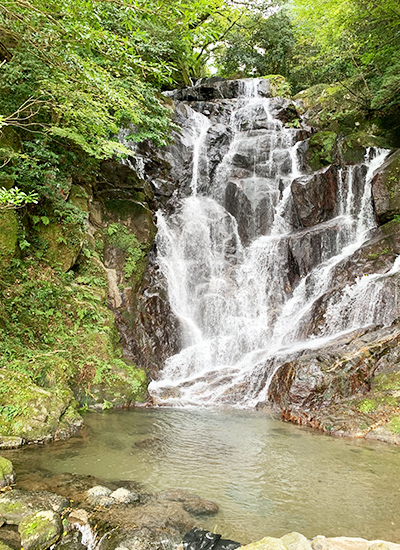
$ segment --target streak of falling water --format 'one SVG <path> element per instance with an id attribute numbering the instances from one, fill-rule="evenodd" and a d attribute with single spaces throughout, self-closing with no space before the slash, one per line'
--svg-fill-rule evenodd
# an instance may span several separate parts
<path id="1" fill-rule="evenodd" d="M 299 144 L 296 140 L 296 130 L 287 128 L 273 116 L 275 100 L 258 97 L 258 79 L 243 80 L 242 91 L 233 108 L 230 121 L 232 139 L 212 185 L 202 185 L 207 163 L 207 136 L 213 124 L 205 117 L 193 111 L 193 150 L 191 196 L 183 199 L 175 214 L 158 213 L 158 261 L 167 281 L 170 304 L 182 327 L 184 346 L 180 352 L 167 360 L 160 379 L 151 383 L 149 389 L 158 400 L 170 405 L 203 405 L 227 403 L 239 406 L 250 406 L 266 398 L 269 381 L 278 365 L 297 350 L 319 345 L 317 340 L 305 340 L 304 336 L 315 303 L 329 289 L 336 266 L 360 247 L 375 226 L 371 197 L 371 181 L 375 170 L 384 161 L 387 151 L 368 150 L 364 166 L 348 167 L 338 173 L 338 213 L 334 238 L 321 226 L 321 257 L 319 263 L 293 287 L 289 276 L 288 241 L 302 236 L 294 230 L 291 217 L 291 182 L 302 174 L 297 161 Z M 382 291 L 390 274 L 357 283 L 346 291 L 345 296 L 330 303 L 321 336 L 326 342 L 333 335 L 375 321 L 390 322 L 397 307 L 397 301 L 388 315 L 382 314 L 383 307 L 367 308 L 364 302 L 390 303 L 390 291 Z M 243 206 L 232 215 L 227 197 L 230 192 L 241 199 L 248 212 L 247 218 L 238 225 L 236 217 L 242 215 Z M 357 304 L 357 315 L 344 315 L 350 304 Z M 360 193 L 358 184 L 361 178 L 364 183 Z M 206 197 L 199 190 L 209 188 Z M 400 269 L 397 261 L 393 273 Z M 242 243 L 244 234 L 248 242 Z"/>

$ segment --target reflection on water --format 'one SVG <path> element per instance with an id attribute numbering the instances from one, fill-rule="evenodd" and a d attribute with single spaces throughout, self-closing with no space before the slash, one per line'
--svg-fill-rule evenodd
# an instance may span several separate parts
<path id="1" fill-rule="evenodd" d="M 251 411 L 174 410 L 163 409 L 88 414 L 85 420 L 88 428 L 82 435 L 71 440 L 41 447 L 23 449 L 13 453 L 16 460 L 25 460 L 30 468 L 45 468 L 57 473 L 67 472 L 90 474 L 109 480 L 127 479 L 142 482 L 151 493 L 168 488 L 182 488 L 219 503 L 221 512 L 209 520 L 199 519 L 199 525 L 216 530 L 226 536 L 246 543 L 267 535 L 280 536 L 295 529 L 310 537 L 320 534 L 328 536 L 360 536 L 370 539 L 381 538 L 400 543 L 400 527 L 397 516 L 400 509 L 400 450 L 378 444 L 335 439 L 308 431 L 270 419 L 263 413 Z"/>

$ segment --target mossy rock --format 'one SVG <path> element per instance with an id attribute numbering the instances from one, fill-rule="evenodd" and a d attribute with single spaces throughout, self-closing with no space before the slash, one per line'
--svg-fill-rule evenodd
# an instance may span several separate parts
<path id="1" fill-rule="evenodd" d="M 12 462 L 4 457 L 0 457 L 0 488 L 5 487 L 12 485 L 15 481 L 15 475 Z"/>
<path id="2" fill-rule="evenodd" d="M 15 489 L 0 495 L 0 513 L 9 525 L 19 525 L 23 519 L 40 511 L 51 510 L 58 514 L 67 508 L 70 504 L 69 499 L 48 491 L 30 491 Z"/>
<path id="3" fill-rule="evenodd" d="M 147 395 L 147 391 L 146 374 L 144 370 L 127 364 L 121 359 L 114 359 L 100 363 L 86 364 L 86 388 L 79 385 L 75 388 L 76 395 L 79 402 L 90 408 L 97 409 L 101 408 L 105 409 L 127 407 L 132 405 L 136 402 L 145 402 Z"/>
<path id="4" fill-rule="evenodd" d="M 0 540 L 0 550 L 15 550 L 9 546 Z M 0 527 L 1 525 L 1 517 L 0 519 Z"/>
<path id="5" fill-rule="evenodd" d="M 311 126 L 320 130 L 332 131 L 338 134 L 347 135 L 354 133 L 362 133 L 367 134 L 379 141 L 381 147 L 387 142 L 383 130 L 378 121 L 366 120 L 365 111 L 362 110 L 362 99 L 365 94 L 365 86 L 362 79 L 353 78 L 346 81 L 342 84 L 318 84 L 296 94 L 293 99 L 298 103 L 298 109 L 302 111 L 305 121 Z"/>
<path id="6" fill-rule="evenodd" d="M 89 195 L 85 188 L 81 186 L 77 185 L 72 185 L 69 193 L 68 202 L 76 206 L 81 210 L 85 212 L 89 212 Z"/>
<path id="7" fill-rule="evenodd" d="M 355 164 L 363 162 L 368 148 L 374 147 L 381 148 L 385 148 L 389 146 L 388 142 L 381 136 L 375 135 L 379 130 L 372 124 L 363 130 L 353 132 L 340 141 L 341 160 L 347 164 Z"/>
<path id="8" fill-rule="evenodd" d="M 337 158 L 336 143 L 337 145 L 337 135 L 335 132 L 325 131 L 314 133 L 309 140 L 309 148 L 307 152 L 307 159 L 309 165 L 313 171 L 318 170 L 335 162 Z"/>
<path id="9" fill-rule="evenodd" d="M 0 210 L 0 271 L 10 264 L 16 253 L 17 247 L 18 221 L 14 210 Z"/>
<path id="10" fill-rule="evenodd" d="M 39 238 L 42 242 L 44 247 L 44 252 L 43 259 L 47 261 L 49 265 L 55 268 L 59 268 L 66 273 L 75 263 L 81 250 L 84 237 L 84 231 L 79 225 L 73 224 L 50 222 L 48 225 L 40 224 L 37 228 Z"/>
<path id="11" fill-rule="evenodd" d="M 372 381 L 372 389 L 376 391 L 385 392 L 400 392 L 400 372 L 391 372 L 389 373 L 382 373 L 375 376 Z"/>
<path id="12" fill-rule="evenodd" d="M 60 516 L 51 510 L 42 511 L 24 518 L 21 522 L 18 529 L 21 539 L 21 545 L 24 550 L 45 550 L 57 542 L 61 536 L 62 532 L 62 524 Z"/>
<path id="13" fill-rule="evenodd" d="M 105 201 L 105 206 L 108 212 L 108 220 L 104 221 L 121 223 L 127 228 L 129 232 L 135 235 L 140 244 L 150 247 L 153 242 L 157 232 L 157 228 L 154 221 L 152 212 L 148 206 L 142 202 L 134 200 L 121 200 L 116 199 Z"/>
<path id="14" fill-rule="evenodd" d="M 26 374 L 0 368 L 0 436 L 15 436 L 20 437 L 27 441 L 36 442 L 48 440 L 56 437 L 61 429 L 61 436 L 74 432 L 81 424 L 81 420 L 76 411 L 77 407 L 70 390 L 57 388 L 51 391 L 41 388 L 33 383 Z"/>

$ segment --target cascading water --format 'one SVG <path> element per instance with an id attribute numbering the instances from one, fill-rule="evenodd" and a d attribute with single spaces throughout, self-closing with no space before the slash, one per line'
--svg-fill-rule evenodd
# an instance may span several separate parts
<path id="1" fill-rule="evenodd" d="M 210 149 L 208 141 L 219 121 L 187 107 L 192 130 L 193 151 L 191 193 L 182 199 L 174 214 L 158 213 L 158 263 L 167 282 L 170 305 L 181 324 L 183 349 L 167 360 L 160 379 L 151 383 L 149 389 L 156 399 L 167 404 L 196 405 L 224 404 L 251 406 L 267 398 L 268 384 L 278 365 L 301 349 L 313 347 L 339 333 L 374 323 L 390 324 L 398 315 L 398 305 L 390 286 L 390 277 L 400 269 L 398 260 L 389 273 L 362 278 L 346 288 L 342 295 L 333 294 L 327 298 L 326 310 L 317 331 L 309 326 L 316 305 L 330 290 L 335 269 L 364 243 L 376 225 L 371 199 L 371 181 L 375 170 L 384 161 L 387 151 L 368 150 L 363 164 L 339 169 L 335 175 L 336 209 L 333 215 L 302 230 L 296 218 L 291 184 L 295 180 L 300 193 L 309 185 L 311 176 L 302 175 L 299 165 L 299 148 L 298 131 L 287 127 L 274 115 L 279 107 L 278 100 L 258 96 L 259 80 L 241 81 L 241 95 L 230 102 L 231 112 L 229 123 L 230 145 L 211 178 L 208 164 Z M 313 250 L 313 257 L 301 273 L 292 274 L 293 250 L 302 250 L 300 256 L 306 256 L 306 249 Z"/>

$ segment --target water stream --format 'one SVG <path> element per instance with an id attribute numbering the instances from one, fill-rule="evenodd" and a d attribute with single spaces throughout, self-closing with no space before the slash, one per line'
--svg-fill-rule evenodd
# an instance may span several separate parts
<path id="1" fill-rule="evenodd" d="M 220 123 L 187 106 L 186 113 L 191 121 L 193 148 L 191 192 L 181 200 L 174 213 L 158 212 L 157 260 L 167 283 L 170 304 L 181 325 L 183 347 L 180 352 L 167 360 L 159 380 L 151 382 L 149 390 L 160 403 L 183 406 L 228 404 L 247 408 L 267 399 L 269 383 L 278 365 L 296 351 L 327 342 L 343 332 L 373 324 L 390 324 L 399 314 L 396 293 L 391 286 L 390 277 L 400 270 L 398 261 L 388 274 L 362 278 L 327 300 L 326 311 L 317 331 L 309 329 L 315 305 L 334 285 L 335 268 L 360 248 L 376 225 L 371 196 L 371 181 L 375 171 L 383 162 L 389 151 L 368 148 L 363 164 L 338 169 L 336 177 L 336 216 L 301 230 L 296 219 L 291 183 L 296 180 L 306 189 L 312 177 L 301 173 L 300 143 L 297 130 L 286 127 L 275 116 L 280 101 L 258 96 L 258 79 L 242 81 L 242 95 L 231 103 L 231 112 L 227 126 L 232 137 L 227 151 L 211 177 L 209 167 L 212 152 L 207 139 Z M 295 283 L 291 280 L 288 262 L 293 246 L 300 250 L 300 261 L 318 251 L 318 256 Z"/>

